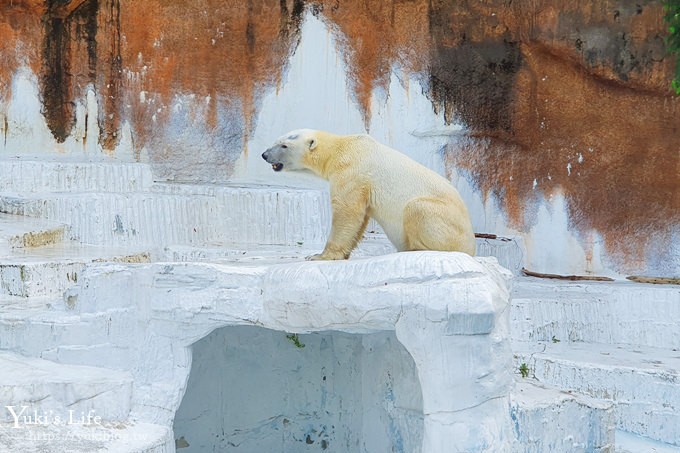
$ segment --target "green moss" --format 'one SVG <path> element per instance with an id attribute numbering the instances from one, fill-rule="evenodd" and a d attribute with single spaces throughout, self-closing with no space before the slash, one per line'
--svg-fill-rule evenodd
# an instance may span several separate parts
<path id="1" fill-rule="evenodd" d="M 300 342 L 298 335 L 299 334 L 290 334 L 285 337 L 288 339 L 298 348 L 304 348 L 305 346 L 304 344 Z"/>
<path id="2" fill-rule="evenodd" d="M 667 50 L 671 53 L 676 55 L 676 60 L 675 75 L 671 85 L 676 94 L 680 95 L 680 0 L 666 0 L 664 3 L 664 19 L 668 27 L 668 35 L 666 39 Z"/>

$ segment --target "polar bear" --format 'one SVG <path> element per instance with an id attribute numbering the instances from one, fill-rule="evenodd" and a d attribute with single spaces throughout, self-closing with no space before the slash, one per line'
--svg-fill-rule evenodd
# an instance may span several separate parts
<path id="1" fill-rule="evenodd" d="M 295 171 L 307 170 L 329 181 L 332 212 L 332 225 L 330 235 L 322 253 L 308 258 L 315 260 L 330 260 L 347 259 L 362 238 L 369 219 L 374 218 L 381 226 L 389 239 L 399 251 L 429 250 L 458 251 L 475 256 L 475 238 L 467 208 L 456 189 L 443 177 L 399 152 L 378 142 L 368 135 L 338 135 L 319 130 L 298 129 L 281 136 L 262 156 L 277 172 L 282 170 Z"/>

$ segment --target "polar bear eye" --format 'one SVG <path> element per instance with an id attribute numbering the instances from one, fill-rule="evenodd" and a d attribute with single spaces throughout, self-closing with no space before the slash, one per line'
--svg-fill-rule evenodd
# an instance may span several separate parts
<path id="1" fill-rule="evenodd" d="M 287 149 L 287 145 L 283 144 L 282 147 L 282 148 Z"/>

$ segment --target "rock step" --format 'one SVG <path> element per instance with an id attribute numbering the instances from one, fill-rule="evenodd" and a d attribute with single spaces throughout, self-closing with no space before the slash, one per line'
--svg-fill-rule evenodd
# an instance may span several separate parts
<path id="1" fill-rule="evenodd" d="M 662 348 L 680 347 L 680 285 L 652 285 L 626 281 L 608 282 L 568 282 L 521 277 L 515 279 L 512 294 L 511 324 L 513 338 L 520 341 L 542 341 L 581 342 L 611 344 L 631 344 Z"/>
<path id="2" fill-rule="evenodd" d="M 268 187 L 192 186 L 177 184 L 156 184 L 151 192 L 129 193 L 56 193 L 20 195 L 6 193 L 0 196 L 0 212 L 49 219 L 71 225 L 71 238 L 91 244 L 202 244 L 212 242 L 231 242 L 241 244 L 295 245 L 300 243 L 324 245 L 330 223 L 330 208 L 327 193 L 319 190 L 274 188 Z"/>
<path id="3" fill-rule="evenodd" d="M 270 245 L 250 245 L 245 247 L 241 244 L 231 243 L 213 243 L 203 246 L 194 246 L 174 245 L 165 247 L 163 251 L 163 259 L 175 262 L 197 262 L 265 264 L 282 263 L 302 260 L 307 256 L 322 252 L 323 244 L 317 245 L 300 243 L 292 246 Z M 508 268 L 507 264 L 517 266 L 513 273 L 519 272 L 522 265 L 521 250 L 517 242 L 513 240 L 499 240 L 477 239 L 478 251 L 477 256 L 495 256 L 501 265 Z M 384 234 L 368 233 L 353 252 L 350 259 L 355 259 L 394 253 L 397 251 Z M 506 253 L 512 249 L 519 253 Z"/>
<path id="4" fill-rule="evenodd" d="M 529 379 L 520 379 L 511 395 L 511 416 L 514 427 L 515 439 L 512 451 L 517 453 L 569 452 L 573 453 L 582 452 L 603 453 L 613 451 L 615 423 L 612 403 L 566 392 L 551 388 Z"/>
<path id="5" fill-rule="evenodd" d="M 323 245 L 308 245 L 303 243 L 292 246 L 280 245 L 253 245 L 245 246 L 234 243 L 215 243 L 204 246 L 186 246 L 178 245 L 165 247 L 163 251 L 163 258 L 168 261 L 179 262 L 206 262 L 236 264 L 275 264 L 300 261 L 304 260 L 307 256 L 319 253 L 323 250 Z M 367 234 L 353 252 L 350 259 L 355 259 L 373 256 L 384 255 L 397 252 L 384 234 Z"/>
<path id="6" fill-rule="evenodd" d="M 25 297 L 55 296 L 63 294 L 64 290 L 77 282 L 80 273 L 88 262 L 118 262 L 137 263 L 150 261 L 150 253 L 146 251 L 133 251 L 129 249 L 80 245 L 71 243 L 46 246 L 32 249 L 15 250 L 0 257 L 0 295 L 18 296 Z"/>
<path id="7" fill-rule="evenodd" d="M 37 247 L 60 243 L 63 239 L 66 233 L 67 229 L 65 225 L 51 221 L 7 214 L 0 214 L 0 250 L 4 249 Z"/>
<path id="8" fill-rule="evenodd" d="M 17 420 L 13 415 L 19 415 L 24 408 L 23 415 L 29 416 L 38 415 L 40 419 L 33 418 L 33 422 L 59 416 L 61 420 L 68 420 L 71 415 L 75 418 L 92 413 L 108 421 L 125 421 L 130 413 L 133 381 L 130 373 L 116 370 L 86 366 L 65 365 L 42 359 L 28 357 L 0 350 L 0 399 L 3 403 L 3 411 L 0 411 L 0 422 L 20 422 L 24 419 Z M 7 407 L 14 406 L 14 414 Z"/>
<path id="9" fill-rule="evenodd" d="M 655 441 L 629 433 L 618 430 L 616 432 L 616 444 L 615 453 L 680 453 L 680 447 L 675 446 Z"/>
<path id="10" fill-rule="evenodd" d="M 680 446 L 680 350 L 662 349 L 640 346 L 581 343 L 526 343 L 514 342 L 513 346 L 516 370 L 525 364 L 531 376 L 543 383 L 599 399 L 612 400 L 615 404 L 615 411 L 618 428 L 624 431 L 647 437 L 653 440 Z"/>
<path id="11" fill-rule="evenodd" d="M 146 164 L 113 162 L 70 162 L 66 161 L 2 159 L 0 163 L 0 191 L 10 191 L 20 193 L 49 192 L 131 192 L 145 190 L 153 184 L 153 178 L 150 166 Z"/>
<path id="12" fill-rule="evenodd" d="M 244 244 L 297 245 L 323 247 L 329 233 L 331 220 L 330 199 L 328 190 L 261 185 L 232 185 L 222 186 L 158 183 L 150 188 L 154 192 L 173 195 L 210 196 L 218 198 L 225 209 L 225 233 L 223 242 L 242 245 Z M 523 266 L 525 253 L 523 241 L 519 236 L 510 238 L 486 239 L 477 239 L 477 256 L 496 256 L 501 264 L 517 275 Z M 383 254 L 394 250 L 377 223 L 371 220 L 367 228 L 366 239 L 382 237 L 387 246 Z"/>
<path id="13" fill-rule="evenodd" d="M 203 245 L 212 243 L 237 244 L 241 247 L 264 244 L 269 245 L 303 246 L 318 249 L 323 247 L 327 238 L 331 215 L 327 191 L 311 189 L 299 189 L 263 186 L 224 186 L 168 184 L 154 184 L 148 193 L 59 193 L 20 195 L 4 194 L 0 196 L 0 212 L 42 218 L 65 223 L 70 226 L 70 238 L 91 244 L 110 245 Z M 502 265 L 517 274 L 521 268 L 524 258 L 523 244 L 519 238 L 478 239 L 478 256 L 496 256 Z M 377 225 L 370 225 L 367 232 L 382 233 Z M 394 250 L 390 243 L 386 241 L 389 250 Z"/>
<path id="14" fill-rule="evenodd" d="M 117 422 L 106 421 L 85 426 L 81 425 L 59 425 L 55 424 L 24 426 L 18 429 L 11 423 L 0 423 L 0 451 L 7 452 L 37 453 L 52 452 L 85 453 L 101 452 L 116 453 L 175 453 L 175 445 L 172 430 L 164 426 L 145 423 Z"/>
<path id="15" fill-rule="evenodd" d="M 113 246 L 119 245 L 185 244 L 202 243 L 219 239 L 225 234 L 224 217 L 225 208 L 215 198 L 203 196 L 180 196 L 143 193 L 53 193 L 27 196 L 11 196 L 7 194 L 0 196 L 0 212 L 42 218 L 65 223 L 70 226 L 70 239 L 89 244 Z"/>
<path id="16" fill-rule="evenodd" d="M 61 363 L 106 366 L 123 369 L 127 366 L 132 349 L 131 340 L 131 332 L 136 319 L 134 312 L 130 309 L 119 308 L 101 312 L 89 313 L 80 313 L 65 309 L 63 300 L 51 298 L 31 298 L 26 302 L 3 298 L 0 302 L 0 350 L 8 350 L 27 356 L 40 357 Z"/>

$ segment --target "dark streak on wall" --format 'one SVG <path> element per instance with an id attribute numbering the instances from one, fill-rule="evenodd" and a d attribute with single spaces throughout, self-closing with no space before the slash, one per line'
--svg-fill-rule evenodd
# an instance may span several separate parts
<path id="1" fill-rule="evenodd" d="M 88 86 L 93 85 L 101 107 L 98 117 L 100 131 L 99 140 L 104 150 L 112 150 L 118 142 L 120 122 L 120 103 L 122 68 L 120 18 L 120 0 L 47 0 L 47 7 L 42 19 L 44 28 L 41 85 L 44 114 L 48 125 L 57 142 L 64 142 L 71 132 L 75 123 L 74 100 L 84 95 Z"/>
<path id="2" fill-rule="evenodd" d="M 44 18 L 43 74 L 41 79 L 44 113 L 47 123 L 55 138 L 59 142 L 64 142 L 68 136 L 75 121 L 73 107 L 70 75 L 71 55 L 67 30 L 66 18 L 54 13 L 69 0 L 48 0 L 48 8 Z"/>
<path id="3" fill-rule="evenodd" d="M 280 33 L 281 38 L 288 38 L 293 33 L 299 33 L 305 6 L 304 0 L 293 0 L 292 10 L 289 13 L 288 0 L 280 0 L 280 6 L 281 10 L 280 19 Z"/>
<path id="4" fill-rule="evenodd" d="M 123 61 L 121 51 L 121 23 L 120 19 L 121 11 L 120 0 L 100 0 L 99 14 L 97 15 L 99 27 L 102 32 L 98 40 L 101 50 L 99 54 L 100 59 L 97 67 L 97 74 L 92 74 L 97 81 L 97 92 L 100 102 L 103 107 L 99 110 L 100 142 L 104 150 L 112 150 L 118 143 L 120 138 L 119 133 L 120 123 L 122 91 Z"/>
<path id="5" fill-rule="evenodd" d="M 458 120 L 477 132 L 493 133 L 511 130 L 511 116 L 510 107 L 513 101 L 515 78 L 521 64 L 521 55 L 517 43 L 488 41 L 480 43 L 471 43 L 467 42 L 455 47 L 437 46 L 433 49 L 434 57 L 431 66 L 429 94 L 437 111 L 443 111 L 446 121 L 450 123 Z"/>
<path id="6" fill-rule="evenodd" d="M 99 4 L 98 0 L 48 0 L 46 13 L 43 18 L 44 27 L 43 68 L 41 80 L 44 112 L 49 127 L 58 143 L 64 142 L 69 135 L 75 122 L 74 105 L 74 98 L 82 93 L 76 91 L 88 82 L 93 82 L 96 75 L 98 55 L 97 50 L 97 34 L 98 30 L 97 15 Z M 86 47 L 83 53 L 82 44 Z"/>

